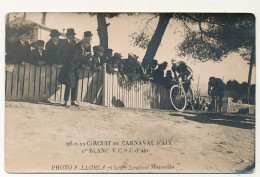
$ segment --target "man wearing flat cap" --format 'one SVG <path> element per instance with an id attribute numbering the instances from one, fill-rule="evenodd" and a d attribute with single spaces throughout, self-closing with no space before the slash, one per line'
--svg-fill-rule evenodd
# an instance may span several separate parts
<path id="1" fill-rule="evenodd" d="M 18 32 L 18 41 L 14 43 L 14 52 L 16 60 L 15 64 L 24 64 L 26 60 L 28 60 L 31 50 L 29 43 L 27 41 L 29 33 L 26 29 L 20 29 Z"/>
<path id="2" fill-rule="evenodd" d="M 42 40 L 38 40 L 35 45 L 35 49 L 33 49 L 29 57 L 28 62 L 29 63 L 36 65 L 41 65 L 45 64 L 46 60 L 46 54 L 44 48 L 43 50 L 44 46 L 44 43 L 46 43 Z"/>
<path id="3" fill-rule="evenodd" d="M 62 67 L 58 77 L 58 80 L 60 83 L 65 85 L 65 92 L 64 94 L 65 106 L 68 107 L 72 105 L 78 106 L 77 100 L 77 90 L 78 80 L 77 67 L 77 63 L 74 59 L 75 48 L 76 44 L 75 37 L 75 33 L 73 28 L 68 28 L 66 34 L 67 38 L 65 39 L 60 40 L 58 45 L 57 48 L 57 57 L 58 61 L 61 61 Z M 69 102 L 69 98 L 71 92 L 71 104 Z"/>
<path id="4" fill-rule="evenodd" d="M 58 30 L 54 29 L 50 31 L 50 35 L 51 39 L 46 43 L 45 48 L 46 53 L 47 57 L 47 60 L 46 61 L 48 65 L 60 65 L 61 63 L 61 61 L 58 61 L 57 54 L 57 45 L 58 47 L 60 32 L 59 34 Z"/>

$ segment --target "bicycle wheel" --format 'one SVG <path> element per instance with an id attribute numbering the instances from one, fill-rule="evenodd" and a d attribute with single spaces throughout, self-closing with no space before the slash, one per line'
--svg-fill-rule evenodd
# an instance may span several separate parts
<path id="1" fill-rule="evenodd" d="M 170 99 L 173 106 L 177 111 L 182 111 L 186 108 L 187 102 L 186 95 L 184 89 L 183 89 L 179 86 L 178 85 L 174 85 L 170 90 Z"/>
<path id="2" fill-rule="evenodd" d="M 188 105 L 189 109 L 194 110 L 194 97 L 193 92 L 191 88 L 189 88 L 187 94 L 186 92 L 187 103 L 189 106 Z"/>

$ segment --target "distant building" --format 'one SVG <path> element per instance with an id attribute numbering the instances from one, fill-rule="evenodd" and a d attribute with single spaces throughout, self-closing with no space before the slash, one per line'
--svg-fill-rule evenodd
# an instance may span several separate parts
<path id="1" fill-rule="evenodd" d="M 52 29 L 53 28 L 50 28 L 35 22 L 31 20 L 27 19 L 24 17 L 18 17 L 13 20 L 9 22 L 9 23 L 11 27 L 16 25 L 19 24 L 29 24 L 27 25 L 34 24 L 35 26 L 35 28 L 33 34 L 31 34 L 29 42 L 32 43 L 32 42 L 36 42 L 38 40 L 45 40 L 46 36 L 50 37 L 49 36 L 49 34 Z M 66 34 L 60 32 L 62 37 L 66 37 Z M 79 39 L 76 39 L 76 41 L 79 41 Z M 45 42 L 47 42 L 46 40 Z"/>

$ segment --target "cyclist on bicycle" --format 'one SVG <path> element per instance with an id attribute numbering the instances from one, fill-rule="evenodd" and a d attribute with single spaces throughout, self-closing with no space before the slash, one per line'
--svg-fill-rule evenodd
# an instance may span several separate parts
<path id="1" fill-rule="evenodd" d="M 173 59 L 172 60 L 172 68 L 171 68 L 174 74 L 174 79 L 181 78 L 184 83 L 183 84 L 184 89 L 186 93 L 187 93 L 189 89 L 191 84 L 191 80 L 193 79 L 193 73 L 191 69 L 185 62 L 181 61 L 177 62 Z"/>
<path id="2" fill-rule="evenodd" d="M 208 95 L 211 96 L 212 100 L 212 104 L 213 106 L 215 102 L 215 98 L 218 97 L 219 103 L 219 110 L 221 110 L 222 104 L 222 98 L 224 97 L 224 93 L 226 85 L 225 84 L 220 78 L 211 77 L 209 78 L 208 87 Z"/>

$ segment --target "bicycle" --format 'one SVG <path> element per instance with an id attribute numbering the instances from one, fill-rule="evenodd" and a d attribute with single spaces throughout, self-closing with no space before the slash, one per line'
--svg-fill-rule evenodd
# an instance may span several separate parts
<path id="1" fill-rule="evenodd" d="M 192 110 L 194 110 L 193 104 L 194 96 L 192 91 L 190 87 L 189 86 L 188 91 L 186 94 L 184 87 L 183 88 L 183 83 L 189 82 L 187 81 L 182 81 L 182 79 L 180 78 L 178 78 L 178 82 L 177 84 L 172 86 L 170 90 L 170 99 L 173 106 L 176 110 L 182 112 L 188 106 L 186 105 L 190 105 Z"/>

